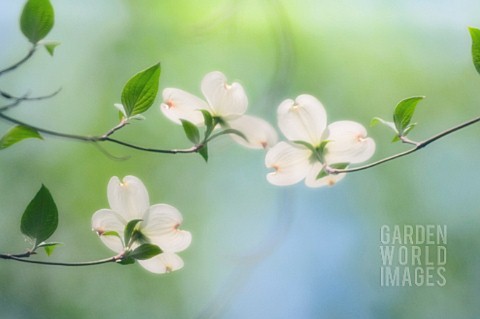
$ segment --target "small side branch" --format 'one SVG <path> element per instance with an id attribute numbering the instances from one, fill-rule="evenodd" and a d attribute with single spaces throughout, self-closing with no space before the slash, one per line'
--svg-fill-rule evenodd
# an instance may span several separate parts
<path id="1" fill-rule="evenodd" d="M 36 50 L 37 46 L 35 45 L 33 45 L 27 53 L 26 56 L 14 64 L 2 70 L 0 70 L 0 76 L 1 76 L 6 73 L 14 70 L 27 61 L 32 57 Z"/>
<path id="2" fill-rule="evenodd" d="M 409 143 L 415 145 L 414 147 L 408 150 L 385 158 L 369 164 L 362 166 L 352 168 L 342 169 L 326 168 L 330 174 L 335 174 L 355 172 L 365 170 L 404 156 L 411 154 L 442 138 L 457 131 L 476 123 L 480 121 L 480 116 L 471 120 L 465 122 L 456 126 L 439 133 L 421 142 Z"/>
<path id="3" fill-rule="evenodd" d="M 20 261 L 19 262 L 38 264 L 54 266 L 66 266 L 71 267 L 86 266 L 90 266 L 103 264 L 108 263 L 113 263 L 121 261 L 123 259 L 123 255 L 119 255 L 104 259 L 94 261 L 80 262 L 59 262 L 41 261 L 29 259 L 25 258 L 28 257 L 32 254 L 28 252 L 21 254 L 0 254 L 0 259 Z"/>

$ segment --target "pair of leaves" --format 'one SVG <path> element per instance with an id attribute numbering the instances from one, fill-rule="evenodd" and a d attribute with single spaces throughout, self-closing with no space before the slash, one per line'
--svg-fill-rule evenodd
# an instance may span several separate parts
<path id="1" fill-rule="evenodd" d="M 144 242 L 133 250 L 126 253 L 124 257 L 119 263 L 125 265 L 134 263 L 136 259 L 142 260 L 149 259 L 161 253 L 163 251 L 156 245 Z M 124 242 L 127 247 L 134 243 L 136 241 L 142 242 L 143 235 L 138 231 L 136 226 L 143 220 L 139 219 L 136 219 L 130 221 L 126 226 L 124 230 Z"/>
<path id="2" fill-rule="evenodd" d="M 232 134 L 236 135 L 246 140 L 247 140 L 246 136 L 242 132 L 228 127 L 228 123 L 219 117 L 215 117 L 207 110 L 200 110 L 204 118 L 205 130 L 203 140 L 201 140 L 200 136 L 200 132 L 197 126 L 190 122 L 186 120 L 182 119 L 180 120 L 185 133 L 188 139 L 198 148 L 197 151 L 207 163 L 208 160 L 208 142 L 215 138 L 223 135 Z M 216 133 L 212 134 L 215 128 L 219 124 L 227 127 Z"/>
<path id="3" fill-rule="evenodd" d="M 53 250 L 59 243 L 47 243 L 45 242 L 55 231 L 58 225 L 58 210 L 52 196 L 47 188 L 43 184 L 40 189 L 32 200 L 31 200 L 22 216 L 20 229 L 22 233 L 30 238 L 33 243 L 33 251 L 40 247 L 43 247 L 49 256 Z"/>
<path id="4" fill-rule="evenodd" d="M 46 37 L 53 27 L 54 23 L 54 10 L 49 0 L 28 0 L 23 9 L 20 19 L 20 27 L 22 32 L 25 36 L 33 45 L 37 45 L 40 41 Z M 44 42 L 43 45 L 49 54 L 53 56 L 55 48 L 60 44 L 57 42 Z"/>
<path id="5" fill-rule="evenodd" d="M 371 127 L 379 123 L 380 123 L 392 129 L 395 133 L 393 140 L 393 142 L 400 140 L 402 137 L 406 137 L 409 132 L 415 127 L 416 123 L 411 123 L 411 121 L 417 105 L 425 97 L 421 96 L 416 96 L 414 97 L 406 98 L 398 103 L 394 110 L 393 117 L 393 122 L 387 121 L 382 119 L 378 117 L 373 118 L 371 122 Z"/>
<path id="6" fill-rule="evenodd" d="M 398 141 L 401 137 L 405 137 L 413 128 L 415 124 L 410 122 L 415 111 L 416 106 L 424 97 L 419 96 L 405 99 L 398 103 L 394 111 L 393 122 L 389 122 L 377 117 L 372 120 L 371 125 L 376 125 L 377 123 L 381 123 L 389 127 L 397 133 L 393 140 L 394 141 Z M 473 64 L 480 75 L 480 29 L 471 27 L 469 29 L 472 42 L 471 51 Z"/>
<path id="7" fill-rule="evenodd" d="M 195 146 L 199 147 L 198 152 L 207 163 L 208 161 L 208 148 L 207 143 L 209 138 L 215 127 L 218 123 L 207 110 L 200 110 L 204 118 L 204 123 L 206 127 L 202 144 L 201 141 L 200 132 L 197 126 L 187 120 L 181 119 L 181 123 L 185 133 L 187 137 Z"/>

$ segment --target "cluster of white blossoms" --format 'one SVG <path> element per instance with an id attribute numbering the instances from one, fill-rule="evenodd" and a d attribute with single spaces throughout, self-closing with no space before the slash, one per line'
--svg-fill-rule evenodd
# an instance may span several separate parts
<path id="1" fill-rule="evenodd" d="M 332 186 L 346 175 L 344 174 L 330 174 L 329 169 L 337 167 L 346 168 L 349 164 L 358 163 L 368 160 L 373 154 L 375 150 L 375 144 L 373 139 L 367 137 L 366 129 L 360 124 L 352 121 L 338 121 L 327 125 L 326 111 L 320 101 L 311 95 L 299 95 L 295 100 L 287 99 L 280 104 L 277 111 L 278 125 L 281 131 L 288 141 L 280 142 L 267 151 L 265 162 L 266 166 L 275 170 L 268 174 L 267 178 L 270 183 L 281 186 L 294 184 L 304 180 L 307 186 L 311 187 Z"/>
<path id="2" fill-rule="evenodd" d="M 212 128 L 240 132 L 240 134 L 229 134 L 235 141 L 247 147 L 267 149 L 265 160 L 266 166 L 275 170 L 267 175 L 267 180 L 272 184 L 281 186 L 294 184 L 304 180 L 308 187 L 317 187 L 334 184 L 346 174 L 332 174 L 332 168 L 346 168 L 349 164 L 362 162 L 369 159 L 375 151 L 375 144 L 361 124 L 351 121 L 338 121 L 328 125 L 326 112 L 323 106 L 315 97 L 306 94 L 298 96 L 295 100 L 287 99 L 280 104 L 277 111 L 279 128 L 287 140 L 278 142 L 278 137 L 274 128 L 265 120 L 245 114 L 248 104 L 248 99 L 242 86 L 236 82 L 229 84 L 222 73 L 217 71 L 206 74 L 201 83 L 201 89 L 206 100 L 201 99 L 185 91 L 174 88 L 166 88 L 163 92 L 163 101 L 160 107 L 165 116 L 177 124 L 187 121 L 196 126 L 206 125 L 206 111 L 214 121 Z M 192 238 L 190 233 L 179 229 L 182 222 L 182 214 L 175 208 L 166 204 L 158 204 L 150 206 L 148 193 L 143 183 L 135 176 L 126 176 L 121 182 L 118 177 L 111 177 L 107 190 L 110 209 L 99 209 L 92 217 L 92 226 L 106 246 L 125 258 L 142 245 L 155 245 L 156 255 L 136 259 L 146 269 L 155 273 L 164 273 L 183 268 L 183 260 L 176 254 L 189 246 Z M 128 227 L 134 227 L 130 235 Z"/>
<path id="3" fill-rule="evenodd" d="M 190 244 L 192 239 L 190 232 L 179 229 L 183 219 L 181 214 L 175 207 L 165 204 L 157 204 L 150 206 L 149 197 L 147 190 L 141 180 L 133 176 L 127 176 L 121 181 L 115 176 L 108 182 L 107 193 L 110 209 L 99 209 L 92 217 L 92 228 L 98 234 L 105 245 L 116 253 L 122 254 L 131 251 L 145 243 L 156 245 L 161 249 L 161 253 L 151 258 L 143 260 L 137 260 L 144 268 L 153 273 L 164 273 L 180 269 L 184 265 L 183 261 L 176 253 L 185 250 Z M 124 234 L 127 223 L 138 220 L 134 230 L 134 241 L 125 242 Z"/>
<path id="4" fill-rule="evenodd" d="M 166 88 L 163 92 L 163 102 L 160 107 L 165 116 L 174 122 L 180 125 L 182 119 L 188 121 L 195 125 L 200 126 L 204 124 L 204 118 L 201 111 L 206 111 L 210 113 L 212 117 L 217 119 L 220 127 L 225 128 L 230 128 L 239 131 L 244 135 L 245 139 L 234 134 L 229 134 L 235 141 L 244 146 L 252 148 L 269 148 L 277 142 L 278 138 L 276 131 L 270 124 L 263 119 L 245 114 L 248 106 L 248 99 L 242 86 L 236 82 L 229 84 L 224 74 L 217 71 L 206 74 L 201 83 L 201 90 L 206 100 L 202 100 L 196 96 L 177 88 Z"/>
<path id="5" fill-rule="evenodd" d="M 277 142 L 277 133 L 270 124 L 262 119 L 244 114 L 248 105 L 248 99 L 242 86 L 236 82 L 228 84 L 225 75 L 215 70 L 204 77 L 201 84 L 201 88 L 206 101 L 180 89 L 168 88 L 163 91 L 163 102 L 160 107 L 165 116 L 179 125 L 183 119 L 197 125 L 203 125 L 204 119 L 201 110 L 207 111 L 218 120 L 219 126 L 234 129 L 242 133 L 246 139 L 231 133 L 232 138 L 240 144 L 253 148 L 263 148 L 268 150 L 265 161 L 266 166 L 275 170 L 266 176 L 270 183 L 281 186 L 294 184 L 304 179 L 307 186 L 314 187 L 332 185 L 343 178 L 345 174 L 331 174 L 333 168 L 347 168 L 349 164 L 359 163 L 369 159 L 375 151 L 375 144 L 373 139 L 367 137 L 366 129 L 360 124 L 352 121 L 338 121 L 327 126 L 327 117 L 324 107 L 315 97 L 306 94 L 298 96 L 295 100 L 287 99 L 280 104 L 277 112 L 279 128 L 288 141 Z"/>

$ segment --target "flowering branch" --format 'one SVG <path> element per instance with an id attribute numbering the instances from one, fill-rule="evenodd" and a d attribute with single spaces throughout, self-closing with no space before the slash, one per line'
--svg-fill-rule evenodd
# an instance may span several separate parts
<path id="1" fill-rule="evenodd" d="M 405 151 L 385 158 L 369 164 L 353 168 L 341 169 L 335 169 L 327 166 L 328 173 L 335 174 L 355 172 L 371 168 L 379 165 L 399 158 L 413 153 L 442 138 L 459 130 L 469 126 L 476 123 L 480 121 L 480 117 L 477 117 L 446 130 L 435 135 L 423 141 L 419 142 L 415 142 L 407 139 L 401 138 L 402 142 L 415 145 L 410 149 Z"/>

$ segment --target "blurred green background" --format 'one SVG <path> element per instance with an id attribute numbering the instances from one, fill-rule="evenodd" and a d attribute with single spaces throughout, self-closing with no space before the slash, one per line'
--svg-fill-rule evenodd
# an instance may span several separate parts
<path id="1" fill-rule="evenodd" d="M 333 188 L 308 189 L 302 184 L 282 188 L 271 186 L 265 180 L 264 152 L 243 149 L 226 137 L 212 142 L 208 165 L 197 155 L 157 155 L 133 151 L 113 145 L 103 145 L 111 154 L 131 157 L 123 161 L 113 161 L 92 145 L 48 137 L 44 141 L 29 140 L 0 152 L 1 252 L 21 252 L 28 247 L 19 231 L 20 216 L 43 182 L 50 190 L 60 210 L 60 225 L 52 239 L 64 243 L 49 260 L 81 261 L 105 258 L 112 254 L 90 229 L 90 217 L 96 210 L 107 207 L 106 186 L 111 176 L 137 175 L 147 185 L 152 203 L 169 203 L 184 213 L 183 229 L 191 230 L 194 239 L 190 248 L 181 254 L 186 268 L 166 275 L 152 275 L 137 265 L 125 267 L 111 264 L 82 268 L 55 268 L 0 260 L 0 318 L 476 318 L 480 317 L 479 196 L 480 126 L 474 125 L 435 143 L 414 155 L 350 176 Z M 327 110 L 330 122 L 347 118 L 367 125 L 374 116 L 389 118 L 396 103 L 407 96 L 426 95 L 413 119 L 419 124 L 410 137 L 419 140 L 479 115 L 480 79 L 471 62 L 468 26 L 480 27 L 480 3 L 476 0 L 440 1 L 411 1 L 352 0 L 330 1 L 299 0 L 111 1 L 52 1 L 56 12 L 56 24 L 48 39 L 62 42 L 53 58 L 41 50 L 24 66 L 0 78 L 0 88 L 12 94 L 44 95 L 62 87 L 61 93 L 51 100 L 23 104 L 7 114 L 39 126 L 82 135 L 100 135 L 115 125 L 118 118 L 112 103 L 120 102 L 121 88 L 133 74 L 161 60 L 162 68 L 160 88 L 178 87 L 200 96 L 200 81 L 206 73 L 217 69 L 243 84 L 249 97 L 249 113 L 275 122 L 276 106 L 283 100 L 306 92 L 320 98 Z M 380 229 L 381 225 L 436 224 L 448 226 L 446 287 L 380 287 Z M 167 121 L 159 110 L 160 99 L 146 114 L 147 120 L 124 128 L 116 137 L 139 145 L 162 148 L 189 147 L 181 128 Z M 0 0 L 0 69 L 12 64 L 25 54 L 29 47 L 17 25 L 23 1 Z M 405 149 L 404 145 L 390 144 L 391 133 L 384 127 L 373 127 L 368 132 L 378 143 L 374 160 Z M 11 125 L 0 122 L 2 135 Z"/>

